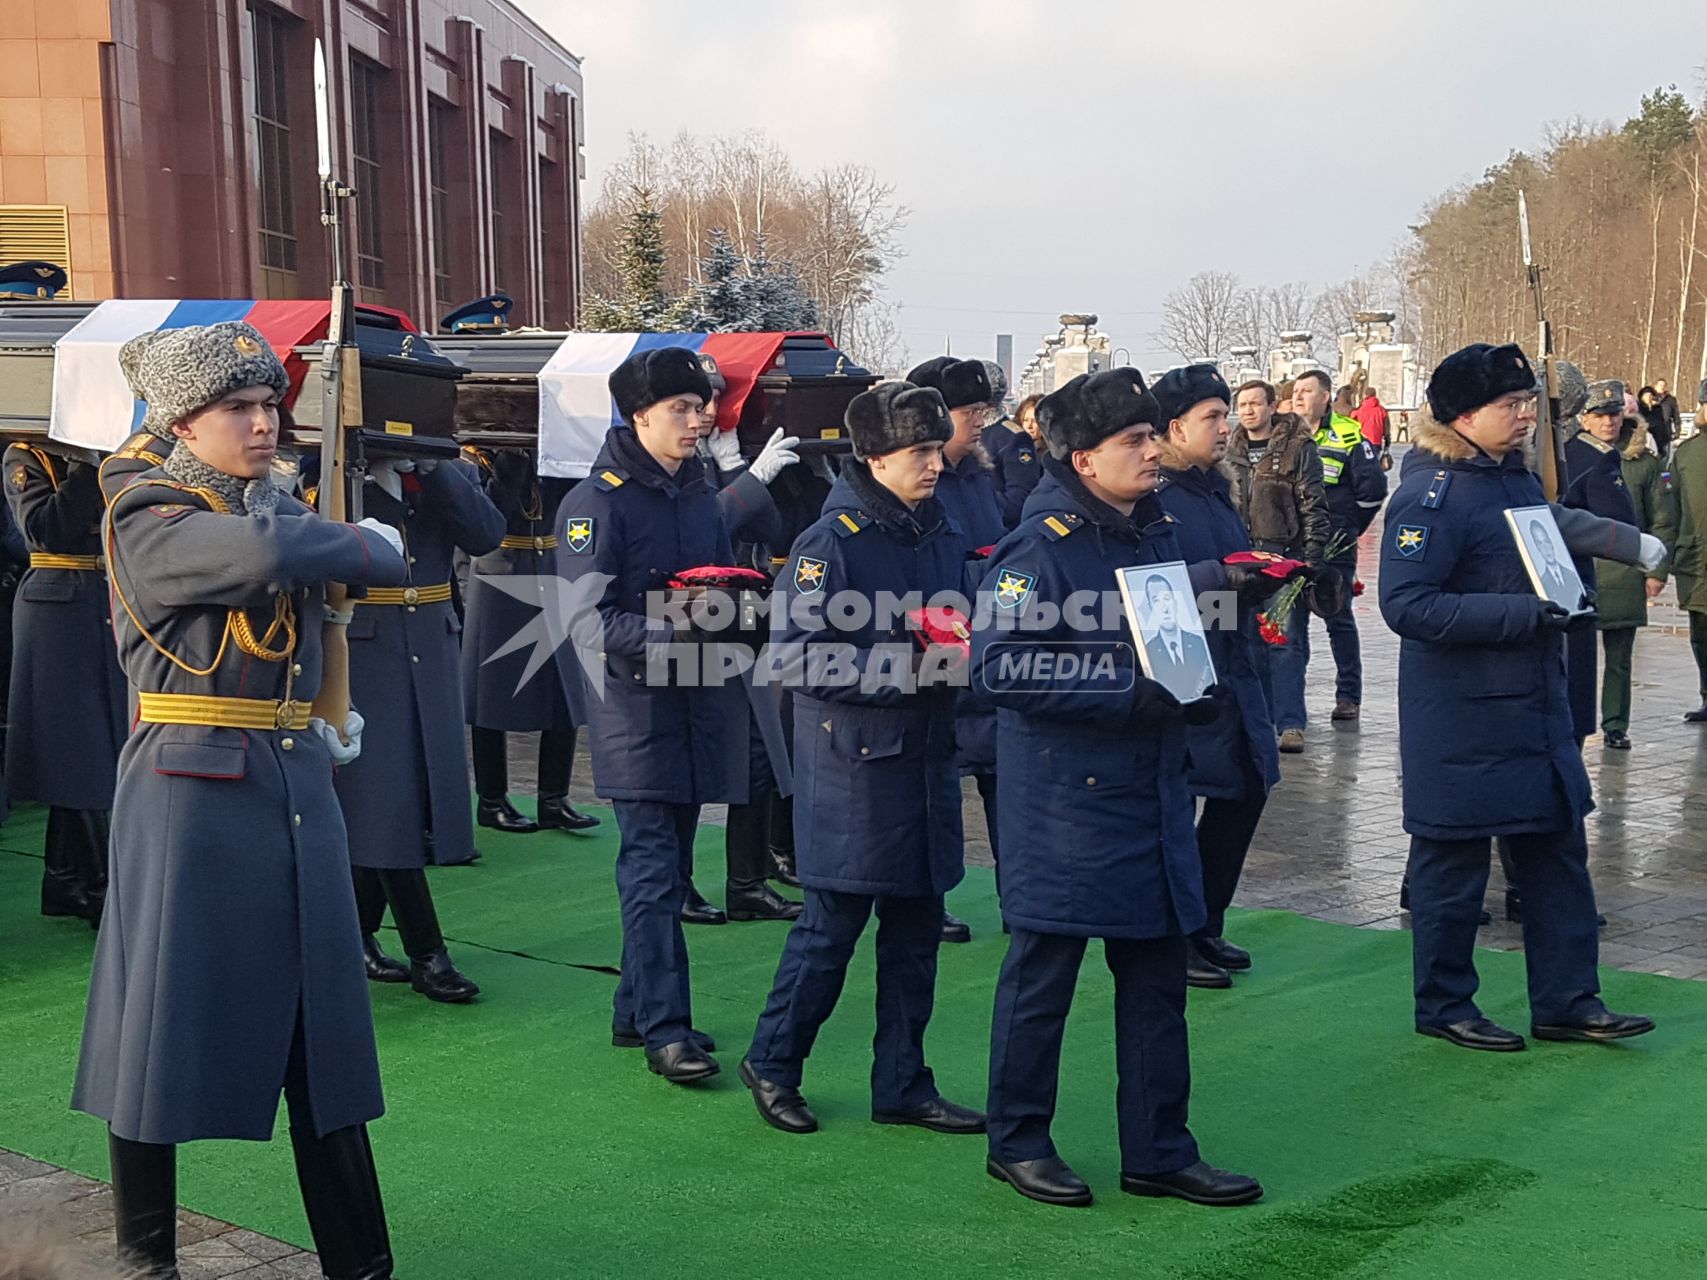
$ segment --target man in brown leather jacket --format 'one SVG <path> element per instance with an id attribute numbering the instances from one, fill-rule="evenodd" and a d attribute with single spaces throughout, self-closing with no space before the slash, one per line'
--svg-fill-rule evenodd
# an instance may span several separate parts
<path id="1" fill-rule="evenodd" d="M 1308 426 L 1294 414 L 1276 414 L 1276 387 L 1259 379 L 1243 383 L 1234 394 L 1237 421 L 1221 466 L 1230 481 L 1232 501 L 1248 528 L 1253 549 L 1301 559 L 1313 565 L 1320 564 L 1331 529 L 1321 463 Z M 1276 710 L 1266 644 L 1256 647 L 1257 668 L 1272 716 Z M 1302 747 L 1302 731 L 1290 730 L 1300 740 L 1293 745 L 1282 735 L 1283 750 Z"/>

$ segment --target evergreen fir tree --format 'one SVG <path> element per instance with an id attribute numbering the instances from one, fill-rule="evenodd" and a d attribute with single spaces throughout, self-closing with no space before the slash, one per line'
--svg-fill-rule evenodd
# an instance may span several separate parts
<path id="1" fill-rule="evenodd" d="M 743 261 L 723 228 L 715 228 L 711 234 L 711 246 L 701 265 L 702 282 L 695 297 L 690 328 L 711 332 L 753 331 L 756 327 L 746 316 L 744 294 L 745 278 Z"/>
<path id="2" fill-rule="evenodd" d="M 665 264 L 663 220 L 649 189 L 641 188 L 635 192 L 635 205 L 623 230 L 618 252 L 618 271 L 622 285 L 617 298 L 593 297 L 585 304 L 582 325 L 586 330 L 616 332 L 664 332 L 681 330 L 691 311 L 689 300 L 669 297 L 663 287 Z"/>

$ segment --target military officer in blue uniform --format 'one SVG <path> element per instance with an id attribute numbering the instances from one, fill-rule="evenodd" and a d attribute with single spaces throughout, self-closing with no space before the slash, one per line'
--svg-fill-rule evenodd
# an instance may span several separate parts
<path id="1" fill-rule="evenodd" d="M 527 674 L 531 645 L 499 655 L 499 651 L 525 629 L 548 603 L 541 588 L 533 587 L 534 599 L 516 598 L 503 585 L 537 583 L 554 573 L 555 511 L 572 482 L 538 476 L 534 454 L 519 448 L 486 449 L 467 446 L 463 455 L 477 467 L 485 494 L 505 518 L 505 531 L 499 546 L 472 560 L 466 595 L 461 671 L 465 719 L 469 723 L 479 825 L 520 834 L 541 830 L 584 831 L 600 826 L 600 820 L 573 807 L 568 796 L 577 741 L 577 724 L 585 719 L 580 683 L 566 688 L 552 663 Z M 506 734 L 539 733 L 536 818 L 528 818 L 509 801 Z"/>
<path id="2" fill-rule="evenodd" d="M 942 451 L 942 470 L 935 493 L 960 539 L 965 558 L 963 593 L 970 600 L 983 576 L 987 552 L 1007 531 L 992 460 L 982 442 L 990 407 L 998 401 L 984 362 L 941 356 L 915 367 L 906 377 L 910 383 L 939 390 L 949 410 L 954 432 Z M 999 831 L 996 816 L 997 793 L 994 710 L 971 689 L 962 690 L 956 712 L 956 759 L 963 772 L 973 777 L 983 805 L 991 851 L 999 866 Z M 944 942 L 970 942 L 970 927 L 950 914 L 945 916 Z"/>
<path id="3" fill-rule="evenodd" d="M 73 1105 L 108 1122 L 119 1253 L 149 1275 L 175 1275 L 176 1144 L 203 1139 L 269 1140 L 284 1092 L 303 1201 L 324 1274 L 337 1280 L 383 1280 L 393 1273 L 385 1216 L 365 1125 L 384 1111 L 341 813 L 332 788 L 333 763 L 358 749 L 309 714 L 321 680 L 325 582 L 395 587 L 407 574 L 394 532 L 324 521 L 270 481 L 281 396 L 289 384 L 283 366 L 250 325 L 228 323 L 173 331 L 148 347 L 133 383 L 148 399 L 147 425 L 167 429 L 177 441 L 165 463 L 140 473 L 112 502 L 106 545 L 122 663 L 138 698 L 138 723 L 119 761 L 107 918 L 97 943 Z"/>
<path id="4" fill-rule="evenodd" d="M 795 825 L 797 872 L 805 887 L 805 911 L 791 929 L 741 1073 L 763 1120 L 786 1133 L 814 1132 L 819 1122 L 800 1093 L 804 1065 L 820 1028 L 834 1010 L 854 949 L 872 913 L 876 913 L 877 1024 L 871 1080 L 873 1121 L 961 1134 L 984 1132 L 983 1114 L 943 1098 L 925 1061 L 924 1037 L 933 1006 L 945 893 L 964 876 L 960 794 L 953 754 L 954 689 L 940 679 L 940 653 L 916 656 L 901 600 L 961 596 L 964 556 L 961 542 L 935 493 L 951 428 L 948 410 L 937 390 L 887 381 L 853 398 L 844 415 L 853 448 L 818 520 L 796 540 L 773 602 L 772 626 L 794 694 Z"/>
<path id="5" fill-rule="evenodd" d="M 609 376 L 611 392 L 623 423 L 611 428 L 590 475 L 567 494 L 558 511 L 556 567 L 573 591 L 590 591 L 556 656 L 565 681 L 587 679 L 588 725 L 596 791 L 613 802 L 620 840 L 616 876 L 623 930 L 621 974 L 614 1001 L 612 1044 L 643 1047 L 648 1068 L 673 1083 L 694 1084 L 719 1074 L 710 1037 L 693 1030 L 688 954 L 679 917 L 688 886 L 700 808 L 707 803 L 744 803 L 747 797 L 748 720 L 740 681 L 686 680 L 668 660 L 670 649 L 695 640 L 650 603 L 675 573 L 690 567 L 731 564 L 730 536 L 698 452 L 701 410 L 712 390 L 692 351 L 672 346 L 634 353 Z M 700 671 L 721 665 L 720 642 L 711 641 Z"/>
<path id="6" fill-rule="evenodd" d="M 107 880 L 108 823 L 120 751 L 128 732 L 125 680 L 114 649 L 100 534 L 103 502 L 96 468 L 20 442 L 4 450 L 5 493 L 10 512 L 28 547 L 29 561 L 15 600 L 4 775 L 10 803 L 30 801 L 49 806 L 41 898 L 43 915 L 82 917 L 95 927 L 100 921 Z"/>
<path id="7" fill-rule="evenodd" d="M 1204 802 L 1196 831 L 1202 866 L 1206 922 L 1188 942 L 1188 984 L 1200 987 L 1230 987 L 1230 972 L 1248 970 L 1252 962 L 1248 952 L 1224 939 L 1224 922 L 1269 791 L 1280 780 L 1276 737 L 1256 667 L 1254 615 L 1265 599 L 1284 584 L 1286 576 L 1265 574 L 1258 566 L 1232 565 L 1240 581 L 1233 614 L 1207 616 L 1205 633 L 1219 686 L 1228 693 L 1215 722 L 1187 731 L 1188 786 Z M 1182 557 L 1189 563 L 1218 563 L 1251 549 L 1248 531 L 1232 503 L 1228 479 L 1216 466 L 1227 450 L 1231 391 L 1213 365 L 1199 364 L 1167 372 L 1153 388 L 1162 425 L 1160 503 L 1174 523 Z"/>
<path id="8" fill-rule="evenodd" d="M 368 975 L 373 982 L 404 983 L 437 1003 L 464 1003 L 477 997 L 480 988 L 456 968 L 445 944 L 425 873 L 427 864 L 454 865 L 476 859 L 459 664 L 460 623 L 452 605 L 450 579 L 457 549 L 477 558 L 496 549 L 504 536 L 505 518 L 478 485 L 474 466 L 460 460 L 386 458 L 371 462 L 362 495 L 363 512 L 400 533 L 410 576 L 403 587 L 373 589 L 354 603 L 348 630 L 352 699 L 365 720 L 363 756 L 337 772 L 337 791 L 345 813 Z M 376 935 L 389 903 L 408 965 L 383 952 Z"/>
<path id="9" fill-rule="evenodd" d="M 1041 465 L 1034 440 L 1005 410 L 1008 388 L 1007 374 L 995 361 L 981 361 L 991 387 L 991 420 L 982 430 L 980 441 L 990 460 L 1004 525 L 1008 529 L 1015 528 L 1022 517 L 1024 503 L 1041 478 Z"/>
<path id="10" fill-rule="evenodd" d="M 1042 401 L 1037 410 L 1049 454 L 1020 526 L 997 546 L 982 590 L 973 640 L 972 679 L 998 707 L 998 767 L 1028 784 L 1001 789 L 999 811 L 1006 838 L 1001 908 L 1012 935 L 996 988 L 990 1065 L 988 1173 L 1030 1198 L 1067 1207 L 1091 1204 L 1092 1190 L 1059 1156 L 1050 1137 L 1063 1032 L 1088 938 L 1101 938 L 1114 981 L 1121 1189 L 1142 1196 L 1174 1196 L 1207 1205 L 1242 1205 L 1261 1197 L 1259 1182 L 1203 1163 L 1187 1123 L 1190 1077 L 1186 1022 L 1186 939 L 1204 924 L 1203 890 L 1187 771 L 1187 724 L 1206 725 L 1222 715 L 1219 696 L 1182 705 L 1160 685 L 1140 675 L 1131 635 L 1102 608 L 1078 615 L 1062 606 L 1076 592 L 1106 600 L 1120 569 L 1183 559 L 1172 521 L 1155 495 L 1161 457 L 1154 430 L 1162 412 L 1136 369 L 1123 368 L 1075 378 Z M 1192 573 L 1197 591 L 1228 586 L 1224 567 L 1211 563 Z"/>
<path id="11" fill-rule="evenodd" d="M 1534 416 L 1537 378 L 1517 345 L 1474 344 L 1447 357 L 1433 373 L 1428 392 L 1431 417 L 1413 434 L 1420 461 L 1407 470 L 1389 510 L 1383 538 L 1379 601 L 1385 621 L 1400 636 L 1399 703 L 1405 829 L 1412 836 L 1408 876 L 1412 916 L 1416 1030 L 1468 1049 L 1522 1051 L 1525 1039 L 1486 1017 L 1475 1003 L 1474 942 L 1489 869 L 1489 840 L 1504 836 L 1524 895 L 1523 927 L 1533 1036 L 1550 1040 L 1613 1040 L 1651 1031 L 1651 1019 L 1609 1011 L 1598 996 L 1596 911 L 1582 820 L 1594 805 L 1571 722 L 1563 637 L 1571 616 L 1533 591 L 1505 517 L 1507 509 L 1544 504 L 1541 483 L 1525 466 L 1522 448 Z"/>

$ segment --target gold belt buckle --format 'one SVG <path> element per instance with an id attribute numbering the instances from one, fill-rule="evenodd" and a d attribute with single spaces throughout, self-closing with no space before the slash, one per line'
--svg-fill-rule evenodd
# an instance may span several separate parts
<path id="1" fill-rule="evenodd" d="M 419 599 L 419 590 L 415 587 L 411 586 L 403 589 L 403 599 L 406 604 L 413 605 L 417 603 Z"/>
<path id="2" fill-rule="evenodd" d="M 546 550 L 546 540 L 544 537 L 536 536 L 533 539 L 533 548 L 536 552 Z"/>
<path id="3" fill-rule="evenodd" d="M 289 728 L 299 709 L 306 705 L 294 700 L 287 699 L 279 702 L 275 717 L 275 729 L 281 729 Z"/>

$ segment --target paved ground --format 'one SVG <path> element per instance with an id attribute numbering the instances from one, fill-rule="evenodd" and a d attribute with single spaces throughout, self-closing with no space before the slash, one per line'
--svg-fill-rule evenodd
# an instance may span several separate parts
<path id="1" fill-rule="evenodd" d="M 1608 919 L 1600 955 L 1605 965 L 1690 979 L 1707 979 L 1707 728 L 1684 724 L 1680 715 L 1697 704 L 1695 671 L 1682 616 L 1668 595 L 1637 642 L 1633 751 L 1606 751 L 1597 735 L 1584 750 L 1599 806 L 1587 823 L 1592 866 L 1600 903 Z M 1319 919 L 1366 928 L 1399 929 L 1409 922 L 1396 905 L 1408 844 L 1400 826 L 1395 698 L 1397 642 L 1382 623 L 1374 600 L 1376 528 L 1363 544 L 1363 572 L 1370 589 L 1354 605 L 1364 640 L 1364 713 L 1360 725 L 1330 725 L 1333 674 L 1323 629 L 1315 623 L 1307 751 L 1282 758 L 1283 781 L 1272 797 L 1247 867 L 1238 905 L 1290 910 Z M 182 1215 L 184 1280 L 237 1276 L 253 1280 L 319 1275 L 312 1257 L 287 1245 L 192 1214 Z M 111 1249 L 110 1193 L 99 1183 L 0 1151 L 0 1213 L 26 1201 L 47 1206 L 62 1202 L 70 1230 L 97 1249 Z M 1482 932 L 1485 945 L 1509 950 L 1521 946 L 1520 930 L 1501 918 L 1503 887 L 1496 863 L 1487 900 L 1496 921 Z M 969 784 L 966 817 L 969 860 L 989 863 L 981 807 Z M 512 784 L 517 793 L 531 792 L 534 774 L 531 739 L 513 742 Z M 590 770 L 583 750 L 573 793 L 588 801 Z M 715 868 L 704 867 L 700 887 L 714 891 Z"/>

